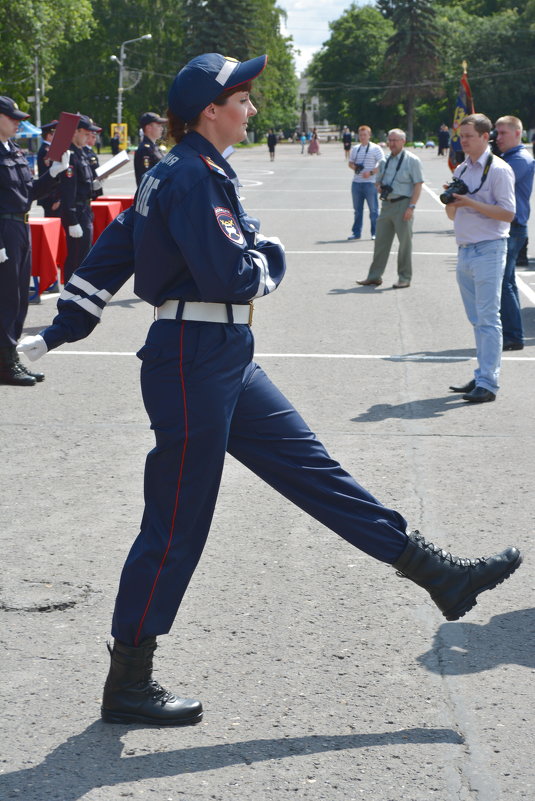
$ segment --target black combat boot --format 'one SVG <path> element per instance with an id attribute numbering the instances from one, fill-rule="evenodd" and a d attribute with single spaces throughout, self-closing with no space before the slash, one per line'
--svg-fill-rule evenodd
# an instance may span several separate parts
<path id="1" fill-rule="evenodd" d="M 511 547 L 494 556 L 469 559 L 456 557 L 425 540 L 417 530 L 409 534 L 409 539 L 405 549 L 398 561 L 393 564 L 399 575 L 408 578 L 429 592 L 434 602 L 449 621 L 457 620 L 476 605 L 478 594 L 495 587 L 511 575 L 520 565 L 523 558 L 518 549 Z"/>
<path id="2" fill-rule="evenodd" d="M 111 657 L 111 665 L 104 689 L 101 711 L 102 719 L 109 723 L 129 723 L 133 722 L 165 726 L 193 725 L 201 721 L 203 714 L 202 704 L 198 700 L 179 698 L 163 688 L 152 678 L 153 654 L 156 648 L 156 637 L 146 639 L 139 647 L 127 646 L 115 639 L 113 649 L 108 646 Z"/>
<path id="3" fill-rule="evenodd" d="M 24 371 L 18 359 L 18 354 L 13 346 L 7 347 L 0 347 L 0 384 L 4 384 L 16 386 L 34 386 L 36 382 L 35 378 Z"/>
<path id="4" fill-rule="evenodd" d="M 15 346 L 13 346 L 12 351 L 12 356 L 14 360 L 17 364 L 19 369 L 24 373 L 34 378 L 36 382 L 42 382 L 45 378 L 44 373 L 31 371 L 20 359 L 17 351 Z"/>

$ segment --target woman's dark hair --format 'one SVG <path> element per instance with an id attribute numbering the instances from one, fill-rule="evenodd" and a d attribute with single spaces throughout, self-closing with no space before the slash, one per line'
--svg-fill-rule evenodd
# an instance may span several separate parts
<path id="1" fill-rule="evenodd" d="M 177 144 L 179 143 L 187 131 L 193 129 L 198 125 L 200 118 L 200 113 L 194 118 L 188 121 L 184 121 L 179 117 L 169 108 L 166 113 L 168 121 L 167 126 L 167 136 Z M 252 81 L 249 81 L 224 91 L 216 98 L 212 102 L 216 105 L 220 106 L 225 105 L 228 98 L 232 95 L 239 92 L 250 92 L 252 85 Z"/>

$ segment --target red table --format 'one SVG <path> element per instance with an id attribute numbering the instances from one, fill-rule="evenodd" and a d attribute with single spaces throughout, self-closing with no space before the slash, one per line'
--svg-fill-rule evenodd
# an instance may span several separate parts
<path id="1" fill-rule="evenodd" d="M 62 229 L 60 218 L 29 218 L 32 247 L 32 276 L 39 279 L 39 285 L 38 290 L 40 294 L 57 280 L 58 254 Z"/>
<path id="2" fill-rule="evenodd" d="M 119 195 L 117 196 L 101 196 L 97 199 L 100 201 L 111 201 L 115 202 L 117 201 L 121 203 L 121 211 L 128 209 L 133 203 L 134 199 L 134 195 Z"/>
<path id="3" fill-rule="evenodd" d="M 93 213 L 93 243 L 97 240 L 100 235 L 105 229 L 118 215 L 122 210 L 120 200 L 106 200 L 100 199 L 91 203 L 91 209 Z"/>

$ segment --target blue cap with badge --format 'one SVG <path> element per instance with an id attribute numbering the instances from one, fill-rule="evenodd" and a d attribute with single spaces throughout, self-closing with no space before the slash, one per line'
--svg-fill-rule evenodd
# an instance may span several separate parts
<path id="1" fill-rule="evenodd" d="M 217 53 L 209 53 L 194 58 L 177 74 L 171 86 L 168 99 L 170 110 L 185 122 L 193 120 L 206 106 L 217 98 L 222 92 L 254 79 L 262 72 L 267 63 L 268 57 L 264 55 L 242 62 L 232 58 L 225 57 Z"/>
<path id="2" fill-rule="evenodd" d="M 81 114 L 78 124 L 78 129 L 83 129 L 98 133 L 103 130 L 93 122 L 89 116 Z"/>
<path id="3" fill-rule="evenodd" d="M 29 119 L 30 115 L 20 110 L 16 102 L 8 96 L 0 96 L 0 114 L 3 114 L 15 120 L 24 120 Z"/>

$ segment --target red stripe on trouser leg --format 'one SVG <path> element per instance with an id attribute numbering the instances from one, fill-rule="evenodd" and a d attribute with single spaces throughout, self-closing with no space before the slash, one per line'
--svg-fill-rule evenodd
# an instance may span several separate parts
<path id="1" fill-rule="evenodd" d="M 153 583 L 149 597 L 135 636 L 134 645 L 139 645 L 142 628 L 153 598 L 159 578 L 166 561 L 173 539 L 175 522 L 179 504 L 179 497 L 184 465 L 185 457 L 188 441 L 188 421 L 186 397 L 183 369 L 183 351 L 184 323 L 181 324 L 180 347 L 180 355 L 179 368 L 184 414 L 184 440 L 181 457 L 174 507 L 166 550 L 163 556 Z"/>

